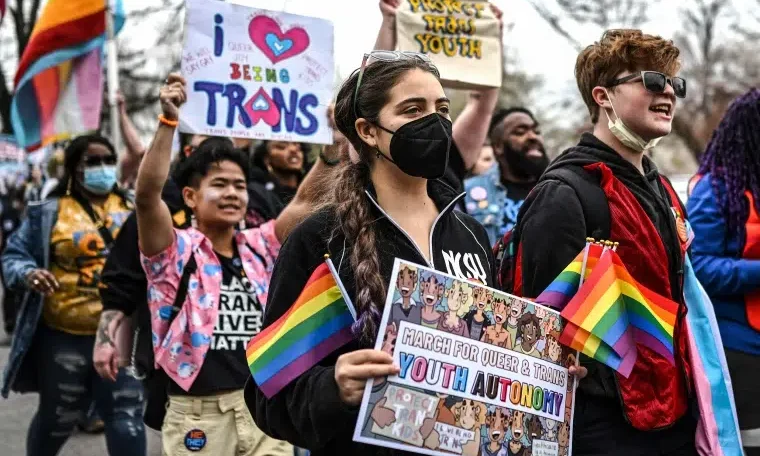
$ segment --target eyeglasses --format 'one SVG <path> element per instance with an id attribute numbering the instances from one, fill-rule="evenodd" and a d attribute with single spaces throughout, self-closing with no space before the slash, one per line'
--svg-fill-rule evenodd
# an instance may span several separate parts
<path id="1" fill-rule="evenodd" d="M 86 167 L 93 167 L 103 165 L 115 165 L 117 162 L 117 158 L 111 154 L 106 156 L 87 156 L 83 158 L 83 162 Z"/>
<path id="2" fill-rule="evenodd" d="M 655 93 L 664 93 L 666 89 L 666 84 L 670 84 L 673 88 L 675 96 L 681 98 L 685 98 L 686 94 L 686 82 L 683 78 L 677 77 L 669 77 L 662 73 L 653 71 L 642 71 L 639 73 L 635 73 L 613 81 L 608 87 L 616 86 L 640 77 L 645 88 L 649 91 Z"/>
<path id="3" fill-rule="evenodd" d="M 370 58 L 380 61 L 384 61 L 386 62 L 406 59 L 411 60 L 417 59 L 430 65 L 437 73 L 437 69 L 432 65 L 432 61 L 428 55 L 421 53 L 409 51 L 396 51 L 376 50 L 369 53 L 365 53 L 360 68 L 354 95 L 353 100 L 353 106 L 354 114 L 359 117 L 357 104 L 359 88 L 361 84 L 364 72 Z"/>

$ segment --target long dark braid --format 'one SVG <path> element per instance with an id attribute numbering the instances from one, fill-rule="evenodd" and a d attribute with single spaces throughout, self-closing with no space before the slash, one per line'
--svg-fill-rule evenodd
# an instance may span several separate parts
<path id="1" fill-rule="evenodd" d="M 357 309 L 357 320 L 352 328 L 364 343 L 372 344 L 375 339 L 383 305 L 385 300 L 386 288 L 381 275 L 374 216 L 365 191 L 370 181 L 370 170 L 375 157 L 373 151 L 358 135 L 354 124 L 359 116 L 373 123 L 377 122 L 379 112 L 388 101 L 390 91 L 407 71 L 418 69 L 438 75 L 434 66 L 415 58 L 392 61 L 377 61 L 367 66 L 358 92 L 355 111 L 354 106 L 354 96 L 358 79 L 358 71 L 351 75 L 338 92 L 335 110 L 335 118 L 338 129 L 346 136 L 361 157 L 358 163 L 346 163 L 335 185 L 334 206 L 338 221 L 335 232 L 343 235 L 350 250 L 350 263 L 355 275 L 356 291 L 354 302 Z"/>
<path id="2" fill-rule="evenodd" d="M 760 210 L 760 90 L 754 89 L 738 98 L 731 104 L 707 145 L 699 170 L 699 174 L 710 173 L 713 179 L 713 191 L 726 220 L 729 233 L 738 234 L 743 249 L 745 228 L 749 213 L 749 206 L 745 193 L 748 189 L 753 195 L 756 210 Z"/>

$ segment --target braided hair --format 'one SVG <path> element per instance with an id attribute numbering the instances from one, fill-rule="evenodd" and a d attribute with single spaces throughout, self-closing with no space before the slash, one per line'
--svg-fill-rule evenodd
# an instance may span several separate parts
<path id="1" fill-rule="evenodd" d="M 338 93 L 335 109 L 335 119 L 338 130 L 345 135 L 358 153 L 360 160 L 356 163 L 347 161 L 339 172 L 338 180 L 334 184 L 334 208 L 339 223 L 335 230 L 345 237 L 346 245 L 351 246 L 350 260 L 357 286 L 354 301 L 357 311 L 357 320 L 351 330 L 365 343 L 373 343 L 376 337 L 386 290 L 381 276 L 374 216 L 364 191 L 369 183 L 373 152 L 357 133 L 355 125 L 357 118 L 362 117 L 373 123 L 377 122 L 380 111 L 388 101 L 390 91 L 409 70 L 421 70 L 439 76 L 437 69 L 430 64 L 418 59 L 402 59 L 393 61 L 375 61 L 366 67 L 354 104 L 354 96 L 358 82 L 359 71 L 354 72 L 345 82 Z"/>
<path id="2" fill-rule="evenodd" d="M 760 211 L 760 129 L 760 90 L 753 89 L 735 100 L 730 106 L 712 136 L 706 148 L 698 173 L 702 174 L 711 173 L 712 179 L 713 191 L 726 221 L 730 233 L 738 234 L 743 249 L 745 225 L 749 215 L 749 204 L 744 192 L 748 190 L 753 194 L 756 210 Z"/>

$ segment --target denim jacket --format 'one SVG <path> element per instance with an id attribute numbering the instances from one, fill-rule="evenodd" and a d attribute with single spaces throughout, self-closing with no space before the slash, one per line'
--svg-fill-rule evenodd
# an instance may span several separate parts
<path id="1" fill-rule="evenodd" d="M 32 347 L 42 313 L 44 300 L 42 295 L 26 288 L 25 277 L 30 270 L 37 268 L 49 268 L 51 234 L 57 220 L 58 212 L 58 200 L 56 198 L 30 204 L 27 210 L 27 215 L 19 228 L 10 237 L 1 258 L 6 287 L 24 290 L 23 296 L 17 318 L 16 326 L 9 357 L 3 377 L 1 396 L 7 398 L 10 390 L 23 393 L 38 391 L 37 378 L 33 356 L 26 357 Z"/>
<path id="2" fill-rule="evenodd" d="M 499 166 L 494 164 L 490 169 L 483 174 L 469 178 L 464 181 L 465 191 L 465 204 L 466 212 L 485 227 L 492 246 L 513 226 L 504 226 L 504 218 L 503 213 L 507 198 L 507 189 L 501 184 Z"/>

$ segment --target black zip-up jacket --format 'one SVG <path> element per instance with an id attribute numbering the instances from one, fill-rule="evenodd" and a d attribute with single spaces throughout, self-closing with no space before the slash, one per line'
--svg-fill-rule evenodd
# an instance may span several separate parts
<path id="1" fill-rule="evenodd" d="M 341 402 L 334 369 L 338 357 L 342 354 L 366 347 L 354 341 L 324 359 L 290 384 L 271 399 L 267 399 L 250 378 L 245 391 L 246 401 L 256 423 L 264 433 L 278 439 L 286 440 L 297 446 L 311 450 L 313 456 L 403 454 L 407 453 L 353 442 L 352 438 L 359 408 L 347 406 Z M 271 280 L 263 327 L 268 327 L 287 311 L 296 300 L 311 274 L 324 260 L 324 254 L 329 253 L 350 298 L 354 301 L 356 286 L 349 259 L 351 246 L 345 244 L 343 235 L 338 233 L 329 241 L 337 224 L 334 212 L 328 209 L 313 215 L 293 231 L 281 249 Z M 493 286 L 493 257 L 485 229 L 470 216 L 452 209 L 463 195 L 457 195 L 451 186 L 440 181 L 429 181 L 428 193 L 441 211 L 431 231 L 432 240 L 429 255 L 433 261 L 432 268 L 465 278 L 482 279 L 488 286 Z M 373 209 L 374 225 L 377 235 L 377 253 L 383 282 L 389 284 L 395 257 L 425 265 L 426 260 L 409 236 L 392 220 L 388 217 L 376 202 L 371 188 L 367 190 L 367 197 Z"/>
<path id="2" fill-rule="evenodd" d="M 521 220 L 523 263 L 523 294 L 534 297 L 541 293 L 585 245 L 587 234 L 582 207 L 572 187 L 557 180 L 547 179 L 539 182 L 524 203 Z M 667 251 L 671 268 L 670 281 L 673 299 L 678 302 L 682 301 L 680 278 L 682 271 L 681 249 L 672 214 L 666 198 L 667 192 L 660 181 L 660 175 L 654 163 L 645 155 L 643 163 L 644 175 L 607 145 L 590 133 L 584 133 L 578 145 L 565 151 L 550 165 L 545 174 L 553 169 L 568 166 L 583 166 L 603 161 L 613 173 L 634 195 L 660 234 Z"/>
<path id="3" fill-rule="evenodd" d="M 586 227 L 584 215 L 580 200 L 574 189 L 565 183 L 550 178 L 540 180 L 525 202 L 518 222 L 521 233 L 523 296 L 537 297 L 576 256 L 585 247 L 585 239 L 594 232 L 595 227 Z M 611 369 L 582 355 L 580 362 L 590 370 L 588 376 L 579 382 L 576 404 L 574 453 L 585 454 L 590 450 L 586 444 L 597 439 L 600 449 L 612 441 L 617 441 L 616 454 L 666 454 L 684 446 L 693 448 L 694 436 L 693 419 L 688 416 L 669 429 L 659 432 L 657 438 L 648 433 L 634 430 L 625 420 L 614 373 Z M 589 132 L 582 136 L 579 144 L 563 152 L 546 171 L 567 166 L 580 167 L 599 162 L 604 163 L 635 197 L 659 233 L 668 256 L 660 260 L 669 264 L 669 277 L 672 299 L 679 303 L 683 302 L 681 280 L 683 263 L 680 244 L 665 188 L 654 163 L 645 155 L 643 162 L 644 174 Z"/>

